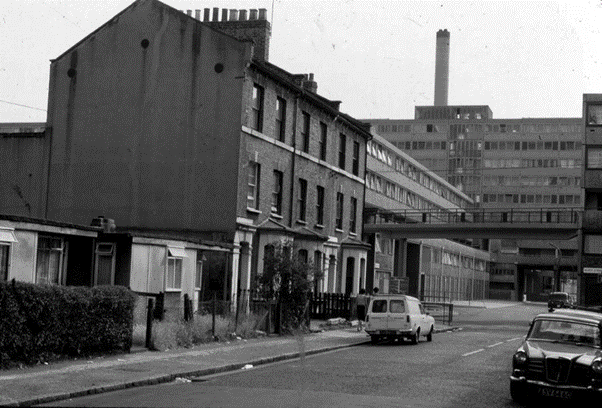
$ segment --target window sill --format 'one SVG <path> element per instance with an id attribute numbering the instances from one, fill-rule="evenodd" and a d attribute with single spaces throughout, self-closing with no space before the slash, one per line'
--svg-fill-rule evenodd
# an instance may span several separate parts
<path id="1" fill-rule="evenodd" d="M 323 229 L 324 229 L 324 225 L 320 224 L 316 224 L 315 223 L 314 228 Z"/>
<path id="2" fill-rule="evenodd" d="M 350 230 L 349 235 L 356 237 L 357 235 L 357 233 L 355 232 L 351 232 Z"/>
<path id="3" fill-rule="evenodd" d="M 276 218 L 274 219 L 282 220 L 283 218 L 283 216 L 277 213 L 273 212 L 270 215 L 271 218 Z"/>
<path id="4" fill-rule="evenodd" d="M 260 214 L 262 214 L 262 211 L 258 210 L 253 208 L 247 207 L 247 212 L 248 212 L 259 215 Z"/>
<path id="5" fill-rule="evenodd" d="M 297 221 L 296 219 L 296 223 L 299 224 L 303 225 L 307 225 L 307 222 L 303 220 L 298 219 Z"/>
<path id="6" fill-rule="evenodd" d="M 166 287 L 165 292 L 173 293 L 182 292 L 182 291 L 181 287 L 180 289 L 174 288 L 167 288 Z"/>
<path id="7" fill-rule="evenodd" d="M 344 230 L 337 228 L 335 228 L 335 232 L 340 233 L 344 233 Z"/>

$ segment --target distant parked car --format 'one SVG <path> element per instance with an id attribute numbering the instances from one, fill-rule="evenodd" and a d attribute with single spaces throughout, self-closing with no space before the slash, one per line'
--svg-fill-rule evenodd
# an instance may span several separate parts
<path id="1" fill-rule="evenodd" d="M 525 340 L 514 354 L 512 364 L 512 373 L 510 377 L 510 393 L 513 400 L 520 403 L 536 398 L 547 398 L 571 400 L 583 397 L 587 401 L 599 401 L 602 394 L 602 313 L 571 309 L 559 309 L 551 313 L 540 314 L 533 320 Z"/>
<path id="2" fill-rule="evenodd" d="M 569 294 L 565 292 L 551 292 L 548 297 L 548 308 L 550 312 L 557 308 L 570 308 L 574 306 L 574 304 Z"/>
<path id="3" fill-rule="evenodd" d="M 416 344 L 420 341 L 420 336 L 425 336 L 428 341 L 432 341 L 433 337 L 435 321 L 434 318 L 426 313 L 422 304 L 417 298 L 405 295 L 378 295 L 371 298 L 366 318 L 366 326 L 365 330 L 371 337 L 372 343 L 376 343 L 382 339 L 409 339 L 412 343 Z"/>

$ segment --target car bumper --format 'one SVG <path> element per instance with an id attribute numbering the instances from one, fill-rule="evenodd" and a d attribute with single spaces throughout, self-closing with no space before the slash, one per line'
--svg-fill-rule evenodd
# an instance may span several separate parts
<path id="1" fill-rule="evenodd" d="M 567 385 L 552 384 L 547 382 L 536 380 L 530 380 L 523 376 L 514 374 L 510 376 L 510 381 L 523 386 L 528 390 L 549 389 L 557 390 L 560 392 L 570 392 L 576 396 L 591 395 L 602 396 L 602 383 L 598 383 L 594 385 L 585 386 Z"/>
<path id="2" fill-rule="evenodd" d="M 409 336 L 413 335 L 413 334 L 412 330 L 366 330 L 367 333 L 371 335 L 393 336 Z"/>

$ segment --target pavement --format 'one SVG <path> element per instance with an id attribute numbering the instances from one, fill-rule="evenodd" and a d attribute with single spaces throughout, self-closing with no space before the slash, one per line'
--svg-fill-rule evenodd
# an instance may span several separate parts
<path id="1" fill-rule="evenodd" d="M 161 352 L 139 349 L 132 353 L 106 356 L 89 359 L 65 361 L 30 367 L 0 371 L 0 406 L 28 406 L 128 388 L 177 381 L 194 381 L 200 377 L 223 372 L 248 369 L 257 366 L 355 346 L 368 342 L 370 338 L 364 331 L 359 332 L 355 326 L 343 325 L 328 327 L 324 321 L 312 320 L 309 334 L 294 336 L 269 336 L 253 339 L 244 339 L 228 342 L 200 344 L 195 347 Z M 497 308 L 515 305 L 519 302 L 481 301 L 480 305 L 473 302 L 469 307 Z M 435 333 L 453 330 L 458 328 L 437 322 Z"/>

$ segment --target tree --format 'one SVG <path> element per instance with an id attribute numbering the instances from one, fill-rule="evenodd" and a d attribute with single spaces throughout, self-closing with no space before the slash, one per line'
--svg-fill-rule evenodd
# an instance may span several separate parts
<path id="1" fill-rule="evenodd" d="M 313 265 L 302 260 L 298 255 L 291 242 L 282 243 L 278 242 L 266 247 L 263 273 L 257 275 L 257 287 L 264 298 L 276 300 L 280 307 L 282 319 L 282 328 L 284 332 L 290 332 L 304 328 L 307 323 L 306 316 L 308 311 L 309 297 L 313 282 L 321 278 L 321 271 Z"/>

